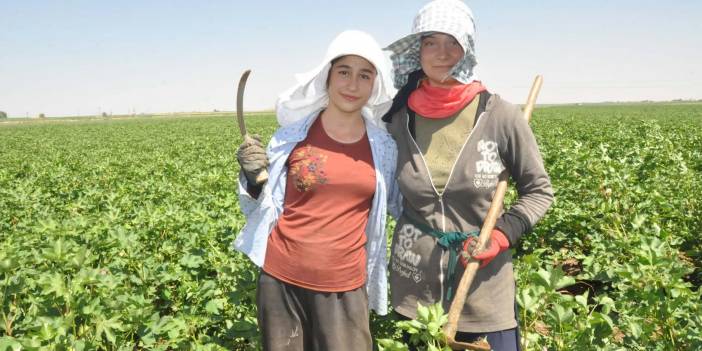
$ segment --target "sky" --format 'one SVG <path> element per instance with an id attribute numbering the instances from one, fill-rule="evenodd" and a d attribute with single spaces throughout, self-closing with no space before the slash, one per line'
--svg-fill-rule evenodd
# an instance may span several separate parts
<path id="1" fill-rule="evenodd" d="M 295 83 L 294 75 L 318 66 L 331 40 L 344 29 L 359 29 L 372 34 L 383 47 L 411 32 L 412 19 L 427 0 L 285 1 L 70 1 L 0 0 L 0 110 L 13 117 L 80 115 L 234 110 L 236 83 L 244 69 L 251 69 L 244 104 L 246 112 L 273 109 L 277 95 Z M 538 103 L 558 103 L 690 99 L 702 99 L 702 1 L 546 1 L 465 1 L 474 13 L 476 24 L 477 75 L 489 90 L 515 103 L 523 103 L 535 75 L 542 74 L 545 80 Z"/>

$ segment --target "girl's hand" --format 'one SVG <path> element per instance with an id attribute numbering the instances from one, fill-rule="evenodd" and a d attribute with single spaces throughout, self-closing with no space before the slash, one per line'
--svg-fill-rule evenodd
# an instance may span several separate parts
<path id="1" fill-rule="evenodd" d="M 461 257 L 461 261 L 466 268 L 469 256 L 475 259 L 481 261 L 480 269 L 484 267 L 488 264 L 500 253 L 509 249 L 509 241 L 503 232 L 497 229 L 493 229 L 490 239 L 483 250 L 476 253 L 477 237 L 471 236 L 464 242 L 463 251 Z"/>

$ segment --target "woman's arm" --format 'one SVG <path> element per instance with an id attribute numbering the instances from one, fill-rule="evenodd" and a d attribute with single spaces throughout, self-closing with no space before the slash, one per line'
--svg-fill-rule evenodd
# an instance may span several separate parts
<path id="1" fill-rule="evenodd" d="M 497 220 L 496 227 L 506 234 L 510 242 L 510 246 L 514 246 L 523 234 L 531 231 L 534 225 L 544 216 L 554 199 L 552 186 L 544 165 L 535 137 L 528 123 L 521 115 L 520 109 L 516 108 L 511 111 L 507 112 L 503 119 L 503 136 L 506 142 L 500 151 L 502 159 L 516 184 L 519 199 Z"/>

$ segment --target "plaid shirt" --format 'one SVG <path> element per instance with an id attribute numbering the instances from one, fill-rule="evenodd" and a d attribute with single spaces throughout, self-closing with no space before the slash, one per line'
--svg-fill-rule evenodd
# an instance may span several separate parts
<path id="1" fill-rule="evenodd" d="M 453 67 L 451 75 L 460 82 L 466 84 L 475 79 L 474 71 L 477 61 L 475 56 L 474 41 L 475 27 L 471 10 L 461 0 L 434 0 L 421 9 L 414 20 L 412 34 L 404 37 L 391 44 L 385 49 L 392 52 L 391 56 L 394 74 L 394 86 L 399 89 L 406 84 L 408 74 L 421 69 L 420 58 L 420 47 L 422 37 L 435 32 L 450 34 L 457 40 L 465 53 L 463 58 Z"/>

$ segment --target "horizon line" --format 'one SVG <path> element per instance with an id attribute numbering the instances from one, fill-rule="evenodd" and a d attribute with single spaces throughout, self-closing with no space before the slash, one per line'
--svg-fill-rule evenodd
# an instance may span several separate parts
<path id="1" fill-rule="evenodd" d="M 173 111 L 126 113 L 119 113 L 115 114 L 104 111 L 97 114 L 46 115 L 46 114 L 18 116 L 8 116 L 4 119 L 0 119 L 0 121 L 12 119 L 30 119 L 67 118 L 78 118 L 95 117 L 99 118 L 118 117 L 133 117 L 156 116 L 178 115 L 231 114 L 235 114 L 236 110 L 224 110 L 214 109 L 210 111 Z M 702 102 L 702 98 L 691 98 L 689 99 L 655 100 L 645 99 L 647 100 L 611 100 L 588 102 L 537 103 L 535 106 L 549 107 L 555 106 L 586 105 L 619 104 L 636 104 L 659 103 L 691 103 Z M 275 113 L 275 108 L 269 108 L 243 112 L 246 114 L 254 114 Z"/>

